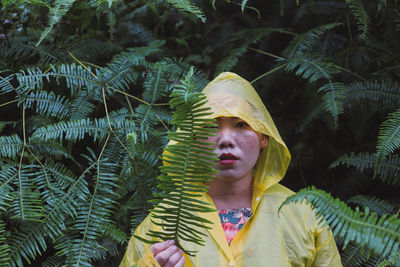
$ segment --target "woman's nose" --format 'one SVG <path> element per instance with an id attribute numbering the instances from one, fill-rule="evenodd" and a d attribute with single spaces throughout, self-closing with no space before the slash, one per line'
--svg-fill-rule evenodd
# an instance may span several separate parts
<path id="1" fill-rule="evenodd" d="M 218 139 L 217 145 L 219 148 L 223 148 L 228 147 L 232 148 L 234 147 L 233 132 L 229 129 L 221 129 L 217 134 L 219 138 Z"/>

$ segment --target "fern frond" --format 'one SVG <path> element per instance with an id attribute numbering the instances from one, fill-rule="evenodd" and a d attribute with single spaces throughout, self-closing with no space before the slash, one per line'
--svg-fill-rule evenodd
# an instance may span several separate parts
<path id="1" fill-rule="evenodd" d="M 68 247 L 69 240 L 62 238 L 62 240 L 58 237 L 63 237 L 66 232 L 66 228 L 67 218 L 75 218 L 77 215 L 77 209 L 81 202 L 85 202 L 89 194 L 87 181 L 84 179 L 86 174 L 96 166 L 92 164 L 76 179 L 68 176 L 72 174 L 62 166 L 52 166 L 46 165 L 46 172 L 60 180 L 60 189 L 65 185 L 72 184 L 62 192 L 54 199 L 50 198 L 46 199 L 45 211 L 41 219 L 41 223 L 33 223 L 27 228 L 12 235 L 9 241 L 11 251 L 10 256 L 12 265 L 23 266 L 22 259 L 23 258 L 30 263 L 30 258 L 34 258 L 38 254 L 46 248 L 46 238 L 48 237 L 53 240 L 58 240 L 58 246 Z M 59 253 L 63 256 L 63 250 Z M 72 180 L 74 183 L 67 183 Z M 73 228 L 71 232 L 76 232 Z"/>
<path id="2" fill-rule="evenodd" d="M 32 138 L 38 138 L 44 140 L 54 139 L 65 140 L 69 140 L 74 141 L 83 139 L 85 135 L 93 136 L 94 140 L 103 140 L 110 132 L 110 125 L 112 126 L 114 132 L 130 132 L 136 128 L 134 122 L 131 120 L 123 120 L 111 121 L 109 122 L 107 118 L 104 118 L 91 120 L 87 118 L 88 119 L 84 119 L 64 122 L 62 121 L 54 124 L 39 128 L 32 134 Z"/>
<path id="3" fill-rule="evenodd" d="M 7 136 L 0 136 L 0 157 L 7 158 L 15 158 L 21 151 L 24 145 L 23 142 L 17 134 L 13 134 L 15 135 Z"/>
<path id="4" fill-rule="evenodd" d="M 313 82 L 323 78 L 327 79 L 331 79 L 333 75 L 339 73 L 340 71 L 339 67 L 335 64 L 325 59 L 312 54 L 304 54 L 302 55 L 293 57 L 289 60 L 287 65 L 285 69 L 289 72 L 295 72 L 296 75 Z"/>
<path id="5" fill-rule="evenodd" d="M 0 265 L 3 266 L 7 266 L 9 262 L 9 253 L 10 249 L 5 236 L 5 225 L 3 221 L 1 219 L 0 224 Z"/>
<path id="6" fill-rule="evenodd" d="M 359 266 L 368 267 L 376 267 L 378 262 L 378 256 L 373 257 L 369 256 L 367 251 L 359 245 L 353 242 L 350 242 L 346 247 L 341 255 L 343 266 L 350 267 L 361 267 Z"/>
<path id="7" fill-rule="evenodd" d="M 207 146 L 204 140 L 216 130 L 205 126 L 215 121 L 206 117 L 211 114 L 208 108 L 201 108 L 207 99 L 203 94 L 191 91 L 195 84 L 191 78 L 194 72 L 190 71 L 181 85 L 176 85 L 172 94 L 171 107 L 176 109 L 171 123 L 179 127 L 179 132 L 169 133 L 169 139 L 178 142 L 165 148 L 167 152 L 164 156 L 165 165 L 160 168 L 163 174 L 158 177 L 160 181 L 158 186 L 163 192 L 153 194 L 156 198 L 154 202 L 159 203 L 152 211 L 151 215 L 154 224 L 162 226 L 163 231 L 149 231 L 147 235 L 160 240 L 174 239 L 178 245 L 180 239 L 202 245 L 202 233 L 197 228 L 208 228 L 208 226 L 199 222 L 210 223 L 198 216 L 194 212 L 209 212 L 215 210 L 196 198 L 209 188 L 201 183 L 209 181 L 210 177 L 215 174 L 215 170 L 211 165 L 216 159 L 211 147 Z M 153 243 L 158 241 L 152 241 L 137 237 L 145 242 Z M 182 248 L 189 256 L 195 251 L 187 251 Z"/>
<path id="8" fill-rule="evenodd" d="M 218 74 L 224 71 L 228 71 L 232 69 L 238 62 L 240 57 L 247 51 L 248 47 L 249 46 L 245 46 L 237 48 L 236 48 L 230 51 L 230 55 L 219 62 L 216 68 L 216 73 Z"/>
<path id="9" fill-rule="evenodd" d="M 206 18 L 202 10 L 196 6 L 190 1 L 192 0 L 167 0 L 168 4 L 169 3 L 176 8 L 176 9 L 185 14 L 186 13 L 192 14 L 198 18 L 204 23 L 206 22 Z"/>
<path id="10" fill-rule="evenodd" d="M 7 93 L 15 91 L 15 89 L 13 85 L 11 83 L 15 76 L 15 74 L 10 74 L 10 75 L 3 77 L 4 76 L 0 76 L 0 96 Z M 5 71 L 0 71 L 0 75 L 1 74 Z"/>
<path id="11" fill-rule="evenodd" d="M 391 154 L 400 147 L 400 108 L 394 112 L 388 115 L 386 120 L 381 124 L 378 136 L 377 149 L 376 155 L 377 163 L 375 167 L 374 176 L 376 176 L 379 165 Z"/>
<path id="12" fill-rule="evenodd" d="M 42 199 L 40 198 L 40 194 L 38 190 L 29 177 L 29 169 L 25 166 L 19 169 L 16 177 L 14 180 L 14 185 L 17 189 L 12 192 L 13 197 L 13 201 L 11 202 L 10 209 L 11 218 L 18 218 L 23 221 L 40 222 L 43 216 L 43 211 Z"/>
<path id="13" fill-rule="evenodd" d="M 337 124 L 338 116 L 343 113 L 344 109 L 343 107 L 344 105 L 344 101 L 347 95 L 347 89 L 345 85 L 343 83 L 337 82 L 336 83 L 329 81 L 329 82 L 318 89 L 318 92 L 323 93 L 322 99 L 324 108 L 327 112 L 331 114 L 334 119 L 335 123 L 336 126 Z"/>
<path id="14" fill-rule="evenodd" d="M 13 181 L 17 178 L 18 174 L 18 171 L 16 167 L 12 166 L 8 166 L 5 164 L 1 164 L 3 165 L 1 169 L 0 170 L 0 211 L 5 211 L 9 208 L 10 204 L 10 203 L 14 198 L 16 196 L 11 194 L 14 190 L 12 186 L 13 185 Z"/>
<path id="15" fill-rule="evenodd" d="M 160 65 L 158 70 L 154 71 L 155 72 L 150 72 L 146 75 L 146 79 L 143 84 L 143 85 L 145 89 L 142 95 L 143 100 L 147 101 L 149 103 L 155 103 L 161 98 L 166 96 L 166 93 L 168 89 L 168 84 L 164 77 L 163 76 L 162 78 L 165 66 Z"/>
<path id="16" fill-rule="evenodd" d="M 396 214 L 396 213 L 398 209 L 388 202 L 386 201 L 373 196 L 366 196 L 358 195 L 352 197 L 347 200 L 348 203 L 356 204 L 356 205 L 361 207 L 365 210 L 367 208 L 371 211 L 376 213 L 380 216 L 385 215 L 383 214 L 391 215 Z"/>
<path id="17" fill-rule="evenodd" d="M 353 153 L 342 155 L 338 159 L 331 163 L 330 167 L 332 168 L 341 165 L 351 166 L 362 172 L 368 169 L 373 169 L 376 165 L 377 160 L 375 154 L 371 154 L 367 152 L 361 152 L 357 154 Z M 383 182 L 390 185 L 399 185 L 400 179 L 400 156 L 396 154 L 390 156 L 379 164 L 376 171 L 376 176 Z"/>
<path id="18" fill-rule="evenodd" d="M 69 159 L 74 160 L 70 150 L 69 150 L 59 142 L 54 140 L 47 140 L 46 142 L 42 142 L 42 140 L 37 138 L 30 138 L 28 143 L 27 145 L 33 153 L 37 156 L 41 157 L 45 157 L 50 156 L 54 158 L 61 158 L 63 157 Z"/>
<path id="19" fill-rule="evenodd" d="M 65 257 L 54 255 L 53 255 L 49 257 L 42 263 L 41 267 L 60 267 L 64 266 L 65 261 Z"/>
<path id="20" fill-rule="evenodd" d="M 342 23 L 330 23 L 315 27 L 304 33 L 298 35 L 292 39 L 290 43 L 285 49 L 282 53 L 283 56 L 289 60 L 293 57 L 312 52 L 312 50 L 317 44 L 322 35 L 334 28 L 342 25 Z"/>
<path id="21" fill-rule="evenodd" d="M 28 109 L 32 107 L 35 103 L 35 110 L 38 114 L 42 114 L 59 118 L 64 120 L 69 112 L 69 108 L 70 104 L 68 99 L 64 96 L 56 95 L 52 92 L 41 91 L 31 92 L 31 93 L 25 97 L 25 108 Z"/>
<path id="22" fill-rule="evenodd" d="M 82 236 L 78 239 L 74 239 L 71 250 L 72 256 L 67 258 L 66 265 L 85 266 L 90 266 L 93 250 L 100 246 L 96 242 L 98 237 L 102 235 L 102 228 L 103 226 L 111 223 L 110 217 L 114 208 L 116 195 L 114 190 L 119 183 L 119 177 L 116 175 L 118 166 L 106 159 L 101 159 L 101 154 L 98 159 L 92 151 L 90 156 L 87 156 L 90 161 L 91 162 L 96 165 L 96 171 L 93 176 L 94 180 L 94 186 L 93 191 L 88 198 L 87 202 L 81 204 L 74 225 L 79 231 Z"/>
<path id="23" fill-rule="evenodd" d="M 54 4 L 54 6 L 50 7 L 49 14 L 49 24 L 42 33 L 39 40 L 36 45 L 38 46 L 51 31 L 54 27 L 69 10 L 72 6 L 76 0 L 57 0 Z"/>
<path id="24" fill-rule="evenodd" d="M 155 126 L 163 122 L 169 124 L 171 119 L 171 116 L 169 112 L 159 107 L 155 107 L 141 104 L 135 110 L 134 118 L 137 125 L 141 140 L 143 141 L 147 139 L 149 134 L 153 134 L 152 132 Z"/>
<path id="25" fill-rule="evenodd" d="M 79 90 L 77 97 L 72 100 L 70 108 L 69 119 L 72 120 L 78 120 L 87 118 L 95 110 L 96 106 L 93 102 L 100 102 L 102 97 L 98 94 L 93 93 L 89 93 L 89 91 L 85 90 Z"/>
<path id="26" fill-rule="evenodd" d="M 396 214 L 389 217 L 385 215 L 378 217 L 376 213 L 371 212 L 367 209 L 363 212 L 356 210 L 354 211 L 343 202 L 330 196 L 328 192 L 311 187 L 299 191 L 298 193 L 289 197 L 282 203 L 281 207 L 288 204 L 305 201 L 313 207 L 320 221 L 324 220 L 330 227 L 334 235 L 344 240 L 344 248 L 351 242 L 355 242 L 363 248 L 367 248 L 376 255 L 392 256 L 398 252 L 400 244 L 400 220 Z"/>
<path id="27" fill-rule="evenodd" d="M 385 111 L 392 110 L 400 105 L 400 88 L 398 84 L 387 81 L 381 80 L 374 80 L 376 81 L 358 82 L 354 82 L 347 85 L 348 90 L 347 99 L 350 105 L 354 102 L 358 102 L 364 100 L 371 102 L 376 103 L 376 106 L 379 106 L 381 110 Z"/>
<path id="28" fill-rule="evenodd" d="M 363 5 L 361 0 L 346 0 L 346 2 L 351 10 L 357 22 L 358 28 L 360 32 L 360 37 L 363 41 L 367 39 L 368 31 L 370 20 L 368 15 Z"/>
<path id="29" fill-rule="evenodd" d="M 286 30 L 279 28 L 272 28 L 267 27 L 263 28 L 259 28 L 247 30 L 243 30 L 232 34 L 232 37 L 230 38 L 230 42 L 235 41 L 239 41 L 241 42 L 239 46 L 229 51 L 229 55 L 226 57 L 217 65 L 216 70 L 217 74 L 222 72 L 231 70 L 237 63 L 239 59 L 248 49 L 251 44 L 257 43 L 260 39 L 268 36 L 274 32 L 287 32 Z"/>

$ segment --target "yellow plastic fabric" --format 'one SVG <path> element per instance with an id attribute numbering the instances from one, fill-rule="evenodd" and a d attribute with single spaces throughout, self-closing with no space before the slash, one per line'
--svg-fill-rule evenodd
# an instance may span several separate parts
<path id="1" fill-rule="evenodd" d="M 260 154 L 255 170 L 252 205 L 252 216 L 234 238 L 229 247 L 217 212 L 207 213 L 200 215 L 214 223 L 213 227 L 209 230 L 205 239 L 205 246 L 200 246 L 182 241 L 182 246 L 189 250 L 198 250 L 196 257 L 186 257 L 185 267 L 192 266 L 206 267 L 217 266 L 267 266 L 274 267 L 297 266 L 329 266 L 336 267 L 341 266 L 340 257 L 331 232 L 327 226 L 323 227 L 319 224 L 312 209 L 304 204 L 292 204 L 284 206 L 278 216 L 278 209 L 281 203 L 294 192 L 277 183 L 284 177 L 290 161 L 290 154 L 264 104 L 250 83 L 234 73 L 225 72 L 221 74 L 206 86 L 203 91 L 207 95 L 208 104 L 212 109 L 214 117 L 227 116 L 239 117 L 247 122 L 253 129 L 269 136 L 268 146 Z M 140 266 L 159 266 L 149 248 L 150 246 L 139 241 L 132 236 L 120 267 L 129 267 L 136 263 Z M 136 230 L 135 234 L 144 237 L 146 232 L 151 229 L 160 230 L 159 226 L 153 225 L 148 216 Z M 201 200 L 213 203 L 207 193 Z"/>

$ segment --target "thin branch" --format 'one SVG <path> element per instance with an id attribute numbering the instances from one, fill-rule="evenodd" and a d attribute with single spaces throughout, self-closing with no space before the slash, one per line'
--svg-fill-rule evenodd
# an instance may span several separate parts
<path id="1" fill-rule="evenodd" d="M 258 80 L 265 77 L 266 76 L 286 66 L 289 63 L 286 63 L 282 64 L 267 72 L 257 77 L 257 78 L 250 82 L 252 84 Z"/>

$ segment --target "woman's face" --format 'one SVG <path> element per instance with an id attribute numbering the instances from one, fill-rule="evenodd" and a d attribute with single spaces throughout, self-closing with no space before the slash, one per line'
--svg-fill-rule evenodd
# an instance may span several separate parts
<path id="1" fill-rule="evenodd" d="M 208 142 L 217 143 L 214 152 L 217 153 L 220 160 L 217 163 L 216 168 L 219 172 L 216 176 L 217 179 L 226 180 L 238 180 L 247 177 L 252 177 L 252 171 L 258 159 L 261 149 L 267 146 L 268 142 L 267 136 L 255 131 L 242 119 L 235 117 L 217 117 L 218 130 L 215 136 L 208 138 Z"/>

